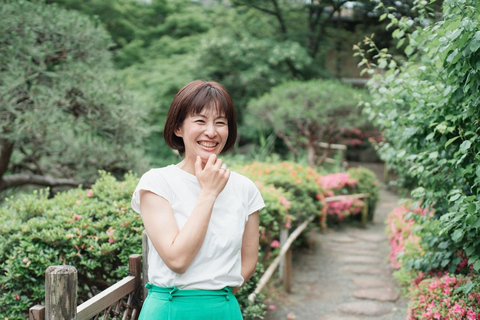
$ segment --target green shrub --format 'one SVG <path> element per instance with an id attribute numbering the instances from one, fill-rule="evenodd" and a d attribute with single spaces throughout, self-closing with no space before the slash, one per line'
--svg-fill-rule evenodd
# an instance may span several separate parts
<path id="1" fill-rule="evenodd" d="M 127 275 L 129 254 L 141 253 L 141 233 L 143 229 L 141 217 L 130 209 L 131 193 L 139 180 L 131 174 L 126 175 L 124 181 L 118 181 L 110 175 L 103 172 L 91 190 L 76 189 L 60 193 L 54 199 L 48 199 L 46 191 L 35 192 L 15 200 L 9 199 L 6 204 L 0 208 L 0 220 L 2 224 L 0 231 L 0 283 L 2 287 L 0 297 L 0 314 L 8 316 L 10 320 L 27 318 L 28 308 L 36 304 L 44 304 L 44 276 L 46 268 L 51 265 L 67 264 L 77 267 L 79 283 L 78 294 L 79 302 L 87 300 L 89 293 L 95 294 Z"/>
<path id="2" fill-rule="evenodd" d="M 362 167 L 358 168 L 350 168 L 347 172 L 350 176 L 352 178 L 357 180 L 354 188 L 354 192 L 359 194 L 364 193 L 369 193 L 370 195 L 368 199 L 368 220 L 372 222 L 379 196 L 379 186 L 376 174 L 372 171 Z"/>
<path id="3" fill-rule="evenodd" d="M 440 265 L 449 265 L 453 273 L 460 262 L 456 253 L 463 250 L 477 274 L 480 270 L 480 245 L 479 236 L 480 218 L 478 214 L 480 207 L 480 130 L 479 112 L 480 98 L 478 91 L 480 84 L 480 22 L 478 18 L 480 10 L 478 1 L 472 0 L 457 1 L 445 0 L 443 4 L 443 17 L 435 21 L 429 14 L 426 6 L 429 1 L 417 1 L 417 7 L 422 17 L 413 21 L 405 17 L 392 19 L 390 26 L 398 29 L 393 33 L 400 42 L 399 46 L 406 44 L 405 52 L 409 59 L 401 65 L 383 50 L 377 52 L 378 66 L 386 70 L 377 73 L 368 85 L 373 98 L 366 106 L 365 111 L 382 128 L 385 139 L 380 145 L 380 156 L 403 180 L 413 184 L 412 197 L 421 200 L 425 208 L 432 206 L 436 213 L 424 226 L 422 245 L 427 249 L 424 255 L 412 258 L 411 265 L 423 271 L 434 269 Z"/>

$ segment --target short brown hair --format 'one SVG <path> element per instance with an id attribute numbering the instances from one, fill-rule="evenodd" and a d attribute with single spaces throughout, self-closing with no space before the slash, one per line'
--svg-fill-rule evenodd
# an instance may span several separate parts
<path id="1" fill-rule="evenodd" d="M 197 115 L 206 107 L 215 107 L 219 113 L 224 113 L 228 123 L 228 137 L 222 153 L 232 148 L 235 142 L 237 135 L 237 127 L 235 111 L 233 102 L 230 96 L 224 87 L 220 84 L 214 81 L 208 81 L 196 80 L 187 84 L 177 92 L 171 104 L 168 112 L 164 129 L 164 138 L 168 146 L 183 155 L 185 151 L 185 147 L 183 139 L 175 135 L 175 131 L 181 126 L 188 115 Z"/>

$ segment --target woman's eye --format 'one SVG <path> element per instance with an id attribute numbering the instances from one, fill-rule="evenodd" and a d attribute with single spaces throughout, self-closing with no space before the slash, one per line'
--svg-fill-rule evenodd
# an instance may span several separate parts
<path id="1" fill-rule="evenodd" d="M 202 123 L 202 124 L 206 122 L 203 120 L 197 120 L 194 122 L 198 123 Z"/>
<path id="2" fill-rule="evenodd" d="M 216 123 L 218 124 L 216 125 L 226 125 L 226 123 L 222 121 L 220 121 Z"/>

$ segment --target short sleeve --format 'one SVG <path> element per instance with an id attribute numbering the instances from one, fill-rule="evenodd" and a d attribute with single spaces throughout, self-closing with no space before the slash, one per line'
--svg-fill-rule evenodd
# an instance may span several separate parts
<path id="1" fill-rule="evenodd" d="M 249 181 L 248 204 L 248 215 L 249 215 L 265 207 L 265 204 L 261 194 L 256 185 L 251 181 Z"/>
<path id="2" fill-rule="evenodd" d="M 144 190 L 149 191 L 158 195 L 164 198 L 171 203 L 171 194 L 170 189 L 166 183 L 160 169 L 152 169 L 144 174 L 141 178 L 132 196 L 131 205 L 132 209 L 138 213 L 140 213 L 140 190 Z"/>

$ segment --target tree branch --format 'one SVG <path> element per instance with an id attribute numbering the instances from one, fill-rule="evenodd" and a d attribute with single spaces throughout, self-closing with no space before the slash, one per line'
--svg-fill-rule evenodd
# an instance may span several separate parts
<path id="1" fill-rule="evenodd" d="M 50 176 L 46 176 L 30 174 L 16 174 L 3 177 L 0 181 L 0 191 L 13 187 L 21 186 L 29 184 L 45 186 L 53 187 L 60 186 L 70 186 L 75 187 L 81 184 L 81 182 L 72 179 L 54 178 Z"/>
<path id="2" fill-rule="evenodd" d="M 250 2 L 247 4 L 242 2 L 236 1 L 232 1 L 233 4 L 240 6 L 246 6 L 260 11 L 274 16 L 276 17 L 279 23 L 281 32 L 284 35 L 288 34 L 287 33 L 287 28 L 285 23 L 280 9 L 276 0 L 271 0 L 273 5 L 275 9 L 275 11 L 266 8 L 260 7 Z"/>
<path id="3" fill-rule="evenodd" d="M 14 143 L 9 141 L 5 139 L 2 139 L 2 143 L 0 157 L 0 180 L 7 171 L 11 156 L 13 152 Z"/>
<path id="4" fill-rule="evenodd" d="M 276 14 L 275 15 L 277 18 L 278 22 L 279 22 L 282 33 L 285 35 L 287 34 L 287 28 L 280 9 L 276 0 L 272 0 L 273 6 L 274 4 Z"/>

